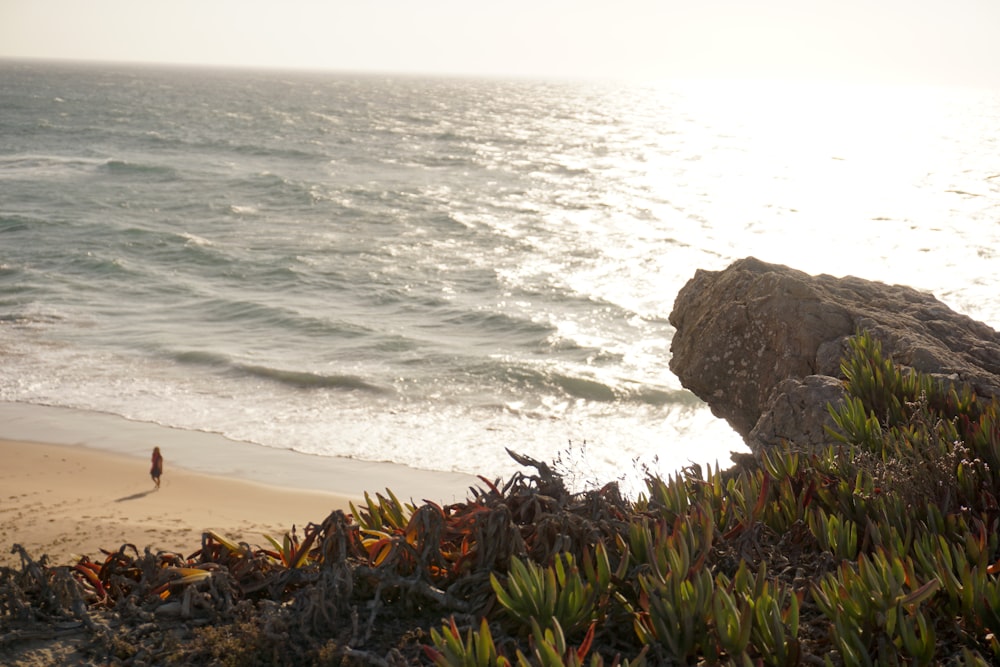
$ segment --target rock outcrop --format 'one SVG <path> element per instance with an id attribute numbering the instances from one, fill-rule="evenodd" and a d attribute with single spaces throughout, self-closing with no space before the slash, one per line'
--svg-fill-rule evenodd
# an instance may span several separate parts
<path id="1" fill-rule="evenodd" d="M 891 285 L 851 277 L 813 276 L 781 265 L 769 264 L 751 257 L 737 261 L 721 272 L 699 270 L 678 295 L 669 320 L 676 330 L 671 346 L 670 368 L 686 387 L 708 403 L 715 415 L 726 419 L 754 451 L 788 440 L 802 446 L 822 444 L 831 440 L 822 426 L 831 422 L 825 405 L 843 398 L 839 365 L 848 338 L 860 330 L 868 330 L 895 362 L 923 372 L 970 384 L 981 396 L 1000 396 L 1000 334 L 988 326 L 951 310 L 933 296 L 905 286 Z"/>

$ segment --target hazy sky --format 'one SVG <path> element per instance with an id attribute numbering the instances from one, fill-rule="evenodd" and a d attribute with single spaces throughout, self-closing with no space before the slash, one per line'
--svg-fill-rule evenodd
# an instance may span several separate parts
<path id="1" fill-rule="evenodd" d="M 21 57 L 405 72 L 531 76 L 779 78 L 919 82 L 1000 87 L 1000 3 L 996 0 L 621 0 L 505 0 L 501 2 L 457 0 L 0 0 L 0 57 Z"/>

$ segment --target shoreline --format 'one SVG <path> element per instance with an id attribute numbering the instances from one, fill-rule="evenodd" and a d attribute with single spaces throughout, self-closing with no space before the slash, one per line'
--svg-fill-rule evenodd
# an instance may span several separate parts
<path id="1" fill-rule="evenodd" d="M 322 521 L 335 509 L 349 510 L 349 503 L 363 501 L 364 493 L 384 493 L 387 487 L 403 502 L 429 500 L 444 504 L 462 501 L 482 482 L 472 475 L 419 470 L 396 464 L 317 456 L 233 441 L 217 434 L 180 430 L 126 419 L 112 415 L 65 408 L 0 402 L 0 456 L 6 462 L 0 470 L 0 565 L 17 566 L 21 557 L 11 552 L 12 545 L 19 542 L 35 560 L 47 553 L 52 564 L 70 564 L 83 554 L 95 560 L 102 558 L 101 549 L 114 550 L 131 542 L 141 551 L 146 547 L 189 555 L 200 548 L 202 532 L 213 529 L 229 539 L 264 545 L 266 534 L 279 538 L 294 527 Z M 159 445 L 166 461 L 160 490 L 156 490 L 149 474 L 152 447 Z"/>
<path id="2" fill-rule="evenodd" d="M 432 500 L 443 503 L 458 502 L 465 499 L 469 487 L 482 484 L 474 474 L 417 469 L 402 464 L 309 454 L 231 439 L 218 433 L 180 429 L 147 422 L 135 421 L 114 414 L 70 408 L 0 401 L 0 439 L 86 447 L 93 450 L 148 460 L 154 446 L 159 446 L 165 458 L 166 476 L 175 467 L 198 473 L 245 480 L 275 487 L 340 494 L 361 498 L 365 492 L 383 492 L 387 486 L 402 500 Z"/>

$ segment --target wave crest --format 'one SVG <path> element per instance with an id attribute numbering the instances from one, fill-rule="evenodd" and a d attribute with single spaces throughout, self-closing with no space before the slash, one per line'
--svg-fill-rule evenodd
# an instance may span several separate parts
<path id="1" fill-rule="evenodd" d="M 261 365 L 239 363 L 224 354 L 208 351 L 190 350 L 173 354 L 172 357 L 176 362 L 216 368 L 231 374 L 276 382 L 282 385 L 302 390 L 325 389 L 333 389 L 351 391 L 362 391 L 378 394 L 387 394 L 388 390 L 355 375 L 347 374 L 324 374 L 307 371 L 283 369 Z"/>
<path id="2" fill-rule="evenodd" d="M 109 160 L 103 164 L 104 170 L 113 175 L 124 177 L 144 177 L 148 178 L 152 177 L 162 181 L 171 181 L 179 179 L 179 174 L 174 168 L 164 165 L 138 163 L 134 163 L 122 160 Z"/>

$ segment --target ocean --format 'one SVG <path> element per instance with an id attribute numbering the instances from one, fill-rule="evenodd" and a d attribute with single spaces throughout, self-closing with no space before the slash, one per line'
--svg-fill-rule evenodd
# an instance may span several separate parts
<path id="1" fill-rule="evenodd" d="M 0 401 L 87 409 L 177 428 L 218 433 L 253 446 L 494 476 L 518 471 L 505 448 L 559 464 L 576 487 L 673 471 L 691 462 L 728 464 L 729 452 L 746 450 L 739 438 L 669 372 L 670 313 L 676 293 L 698 268 L 718 270 L 747 255 L 814 273 L 847 274 L 925 289 L 959 311 L 1000 329 L 1000 95 L 998 91 L 756 82 L 606 83 L 202 69 L 0 61 Z"/>

